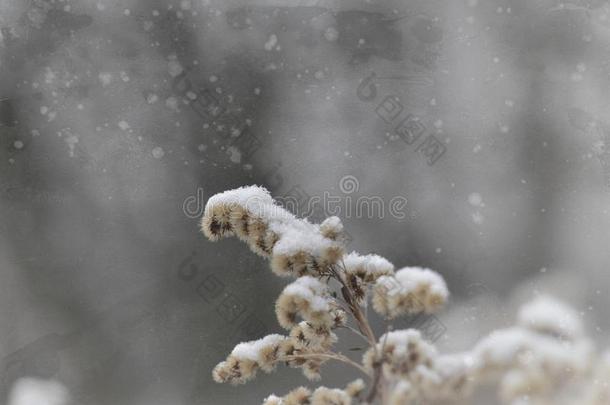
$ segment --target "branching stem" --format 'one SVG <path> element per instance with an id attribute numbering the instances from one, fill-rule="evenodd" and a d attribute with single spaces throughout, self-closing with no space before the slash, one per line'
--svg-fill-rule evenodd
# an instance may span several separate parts
<path id="1" fill-rule="evenodd" d="M 372 379 L 370 372 L 362 366 L 343 354 L 331 352 L 325 353 L 307 353 L 292 355 L 287 355 L 282 357 L 277 360 L 284 361 L 304 359 L 308 358 L 329 359 L 340 361 L 344 363 L 348 364 L 358 369 L 368 377 Z"/>
<path id="2" fill-rule="evenodd" d="M 329 266 L 329 271 L 333 274 L 335 279 L 342 285 L 341 292 L 344 299 L 361 332 L 361 336 L 365 338 L 374 352 L 374 356 L 377 360 L 377 340 L 365 314 L 363 312 L 350 287 L 346 281 L 343 274 L 345 271 L 345 265 L 342 261 L 342 271 L 338 271 L 334 266 Z M 377 397 L 382 379 L 382 361 L 377 361 L 374 363 L 373 376 L 367 370 L 367 375 L 370 375 L 372 381 L 370 390 L 367 396 L 367 402 L 372 403 Z"/>

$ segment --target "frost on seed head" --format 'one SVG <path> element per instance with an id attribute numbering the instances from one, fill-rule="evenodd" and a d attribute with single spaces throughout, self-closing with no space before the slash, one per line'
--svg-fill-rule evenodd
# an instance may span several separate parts
<path id="1" fill-rule="evenodd" d="M 340 219 L 335 216 L 331 216 L 323 221 L 320 225 L 320 230 L 323 236 L 332 240 L 336 240 L 342 237 L 343 233 L 343 225 Z"/>
<path id="2" fill-rule="evenodd" d="M 449 294 L 445 281 L 439 274 L 431 270 L 417 267 L 405 267 L 396 272 L 393 276 L 382 276 L 377 279 L 373 292 L 372 303 L 375 310 L 380 314 L 391 319 L 400 315 L 423 312 L 430 313 L 437 311 L 447 301 Z"/>
<path id="3" fill-rule="evenodd" d="M 520 308 L 518 316 L 518 324 L 523 327 L 534 331 L 571 339 L 582 337 L 584 330 L 582 323 L 578 314 L 574 310 L 563 303 L 549 296 L 541 296 Z"/>
<path id="4" fill-rule="evenodd" d="M 372 283 L 382 276 L 391 276 L 394 272 L 394 265 L 384 258 L 375 254 L 361 255 L 356 252 L 352 252 L 342 257 L 343 264 L 347 273 L 352 274 L 358 277 L 365 283 Z"/>
<path id="5" fill-rule="evenodd" d="M 350 382 L 345 389 L 333 388 L 329 388 L 322 386 L 317 388 L 313 391 L 305 387 L 299 387 L 291 391 L 283 397 L 279 397 L 275 395 L 271 395 L 264 400 L 263 405 L 350 405 L 360 403 L 359 398 L 362 394 L 364 390 L 364 382 L 360 379 Z"/>
<path id="6" fill-rule="evenodd" d="M 264 187 L 248 186 L 218 194 L 208 200 L 201 223 L 203 233 L 212 241 L 233 235 L 245 242 L 253 252 L 269 259 L 274 274 L 296 278 L 280 293 L 275 306 L 278 323 L 289 332 L 287 336 L 270 335 L 258 340 L 240 343 L 213 371 L 214 381 L 241 384 L 253 378 L 259 370 L 269 373 L 280 363 L 299 369 L 311 381 L 319 380 L 321 368 L 327 361 L 338 360 L 353 366 L 370 378 L 371 384 L 379 384 L 367 390 L 362 380 L 353 381 L 344 389 L 322 387 L 312 388 L 300 387 L 283 396 L 271 395 L 265 399 L 264 405 L 346 405 L 364 403 L 365 391 L 375 393 L 388 404 L 444 403 L 468 396 L 478 387 L 495 384 L 502 402 L 508 404 L 567 404 L 610 405 L 610 353 L 600 357 L 595 355 L 592 342 L 585 336 L 583 322 L 577 312 L 553 298 L 541 296 L 522 307 L 513 326 L 493 331 L 466 350 L 456 353 L 442 354 L 415 329 L 390 331 L 378 338 L 367 320 L 366 306 L 370 295 L 374 310 L 388 319 L 403 315 L 436 312 L 448 301 L 449 291 L 441 275 L 429 269 L 418 267 L 406 267 L 396 271 L 391 262 L 376 254 L 344 253 L 343 226 L 338 217 L 330 217 L 318 225 L 296 217 L 276 203 Z M 368 342 L 361 363 L 337 351 L 338 327 L 354 333 Z"/>
<path id="7" fill-rule="evenodd" d="M 436 349 L 424 340 L 419 331 L 412 329 L 402 330 L 389 332 L 380 337 L 376 349 L 371 348 L 365 354 L 363 358 L 363 364 L 371 370 L 377 362 L 383 362 L 383 367 L 385 372 L 392 375 L 401 375 L 407 377 L 411 373 L 420 365 L 431 367 L 433 359 L 436 357 Z"/>
<path id="8" fill-rule="evenodd" d="M 208 200 L 201 223 L 202 231 L 208 239 L 215 241 L 225 237 L 236 236 L 247 243 L 252 251 L 271 260 L 271 269 L 280 276 L 301 276 L 306 274 L 317 275 L 326 266 L 336 263 L 343 255 L 342 241 L 337 240 L 342 226 L 338 217 L 330 218 L 321 225 L 309 223 L 306 219 L 298 219 L 291 213 L 276 203 L 265 188 L 257 186 L 247 186 L 217 194 Z"/>
<path id="9" fill-rule="evenodd" d="M 331 329 L 335 324 L 335 319 L 343 319 L 342 310 L 335 305 L 326 285 L 317 279 L 310 276 L 303 276 L 287 286 L 280 295 L 276 302 L 276 314 L 279 322 L 282 327 L 289 329 L 295 326 L 299 317 L 314 326 Z"/>
<path id="10" fill-rule="evenodd" d="M 272 334 L 258 340 L 241 343 L 236 346 L 226 360 L 218 364 L 213 371 L 213 377 L 216 382 L 229 382 L 233 384 L 242 384 L 255 377 L 257 370 L 260 369 L 266 372 L 270 372 L 274 370 L 277 363 L 279 350 L 280 346 L 286 337 L 276 334 Z"/>

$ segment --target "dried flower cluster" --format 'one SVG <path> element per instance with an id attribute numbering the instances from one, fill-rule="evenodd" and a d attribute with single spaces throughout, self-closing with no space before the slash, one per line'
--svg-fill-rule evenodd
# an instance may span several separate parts
<path id="1" fill-rule="evenodd" d="M 276 301 L 276 313 L 279 324 L 288 331 L 287 335 L 270 335 L 258 340 L 238 344 L 226 359 L 214 368 L 213 375 L 216 382 L 244 383 L 254 377 L 259 369 L 269 374 L 280 363 L 301 369 L 309 380 L 319 380 L 321 365 L 330 360 L 338 361 L 355 368 L 369 380 L 368 390 L 363 380 L 356 380 L 343 389 L 299 387 L 282 397 L 272 395 L 264 400 L 264 405 L 337 405 L 385 403 L 390 405 L 444 402 L 467 396 L 479 386 L 497 382 L 501 400 L 508 404 L 552 404 L 567 403 L 597 405 L 610 403 L 610 354 L 595 359 L 592 343 L 585 335 L 579 316 L 572 309 L 549 297 L 540 297 L 522 308 L 514 326 L 494 332 L 479 341 L 471 350 L 454 354 L 442 354 L 415 329 L 389 331 L 377 338 L 370 325 L 365 309 L 370 298 L 374 310 L 388 320 L 404 315 L 437 312 L 447 301 L 449 293 L 443 277 L 431 270 L 417 267 L 405 267 L 395 272 L 393 263 L 375 254 L 344 253 L 343 226 L 338 217 L 331 217 L 318 225 L 296 217 L 278 205 L 263 187 L 251 186 L 216 194 L 208 201 L 201 224 L 204 234 L 212 241 L 229 236 L 236 236 L 247 243 L 253 251 L 269 259 L 272 271 L 280 276 L 292 276 L 297 279 L 286 286 Z M 367 342 L 368 348 L 359 362 L 334 350 L 339 327 L 353 332 Z"/>
<path id="2" fill-rule="evenodd" d="M 382 276 L 376 281 L 372 299 L 373 308 L 380 314 L 390 318 L 394 318 L 400 315 L 423 312 L 431 313 L 437 311 L 447 300 L 449 293 L 443 278 L 437 273 L 430 270 L 416 267 L 407 267 L 398 271 L 392 276 Z"/>
<path id="3" fill-rule="evenodd" d="M 209 239 L 214 241 L 224 237 L 235 236 L 248 243 L 252 251 L 271 260 L 271 268 L 277 275 L 286 276 L 318 275 L 328 266 L 336 263 L 343 254 L 343 248 L 339 240 L 342 226 L 338 218 L 330 218 L 320 225 L 312 224 L 305 220 L 298 219 L 288 211 L 275 203 L 267 191 L 261 187 L 243 187 L 212 196 L 207 203 L 201 224 L 203 232 Z"/>
<path id="4" fill-rule="evenodd" d="M 268 372 L 273 371 L 277 363 L 280 347 L 285 338 L 284 336 L 274 334 L 255 341 L 241 343 L 236 346 L 226 360 L 215 367 L 213 374 L 215 381 L 220 382 L 244 383 L 255 376 L 258 369 Z"/>
<path id="5" fill-rule="evenodd" d="M 556 301 L 546 297 L 540 297 L 522 308 L 515 326 L 494 332 L 477 343 L 473 349 L 459 354 L 439 355 L 434 347 L 423 340 L 419 332 L 412 330 L 390 332 L 379 339 L 376 349 L 369 348 L 362 361 L 369 370 L 376 364 L 382 364 L 382 370 L 387 386 L 387 396 L 389 404 L 402 404 L 419 399 L 428 401 L 456 399 L 465 396 L 477 386 L 493 381 L 498 381 L 500 397 L 505 403 L 516 404 L 527 398 L 526 403 L 559 403 L 555 397 L 565 385 L 586 377 L 593 359 L 591 342 L 583 336 L 582 326 L 577 316 L 571 309 Z"/>
<path id="6" fill-rule="evenodd" d="M 299 316 L 310 325 L 315 328 L 330 330 L 332 327 L 341 326 L 345 323 L 345 312 L 336 303 L 330 295 L 326 284 L 311 276 L 303 276 L 287 286 L 280 295 L 276 303 L 276 312 L 279 324 L 286 329 L 294 327 Z"/>
<path id="7" fill-rule="evenodd" d="M 266 398 L 262 405 L 351 405 L 353 401 L 358 399 L 365 389 L 365 384 L 360 378 L 348 384 L 345 389 L 333 389 L 321 386 L 312 391 L 305 387 L 298 387 L 281 398 L 273 394 Z"/>

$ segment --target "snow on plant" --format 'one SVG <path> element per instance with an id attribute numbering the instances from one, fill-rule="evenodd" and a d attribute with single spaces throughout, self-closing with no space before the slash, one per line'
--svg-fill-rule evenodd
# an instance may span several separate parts
<path id="1" fill-rule="evenodd" d="M 540 297 L 521 308 L 514 326 L 495 331 L 475 344 L 473 348 L 462 353 L 442 354 L 415 329 L 391 330 L 377 337 L 370 325 L 366 309 L 370 298 L 374 310 L 389 321 L 399 316 L 436 312 L 448 301 L 449 292 L 442 276 L 432 270 L 418 267 L 406 267 L 395 271 L 394 265 L 379 255 L 344 251 L 341 220 L 332 216 L 318 225 L 298 218 L 277 204 L 264 187 L 248 186 L 216 194 L 207 202 L 201 224 L 202 230 L 208 239 L 216 241 L 224 237 L 235 236 L 247 243 L 254 252 L 269 259 L 272 271 L 278 275 L 296 279 L 285 287 L 276 302 L 276 313 L 279 324 L 288 331 L 287 335 L 273 334 L 258 340 L 238 344 L 225 360 L 213 369 L 215 382 L 241 384 L 255 377 L 258 370 L 269 374 L 281 363 L 301 370 L 309 380 L 320 380 L 320 368 L 328 361 L 337 361 L 359 370 L 368 383 L 359 378 L 342 389 L 321 386 L 314 389 L 299 387 L 283 396 L 271 395 L 264 400 L 264 405 L 301 405 L 399 404 L 449 402 L 471 395 L 478 386 L 497 382 L 499 397 L 506 404 L 552 404 L 567 403 L 597 405 L 610 403 L 610 353 L 596 359 L 591 341 L 586 337 L 578 313 L 550 297 Z M 335 348 L 338 339 L 335 331 L 340 328 L 353 332 L 367 342 L 368 347 L 361 360 L 348 357 Z"/>
<path id="2" fill-rule="evenodd" d="M 26 377 L 18 379 L 14 384 L 7 401 L 8 405 L 68 405 L 72 403 L 69 392 L 63 385 L 56 381 L 52 380 L 46 380 L 38 378 Z"/>

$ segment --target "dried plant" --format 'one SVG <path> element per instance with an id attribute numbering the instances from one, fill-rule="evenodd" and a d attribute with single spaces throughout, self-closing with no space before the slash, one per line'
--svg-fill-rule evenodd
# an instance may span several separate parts
<path id="1" fill-rule="evenodd" d="M 264 405 L 298 405 L 399 404 L 449 402 L 472 395 L 475 388 L 496 382 L 500 399 L 506 404 L 610 404 L 610 354 L 596 357 L 592 343 L 584 334 L 581 321 L 576 311 L 549 297 L 540 297 L 521 308 L 514 326 L 494 332 L 480 341 L 469 351 L 453 354 L 442 354 L 415 329 L 391 330 L 377 337 L 370 325 L 366 310 L 369 299 L 378 314 L 389 320 L 405 314 L 432 313 L 440 309 L 447 301 L 449 293 L 443 277 L 431 270 L 417 267 L 408 267 L 396 270 L 388 260 L 373 254 L 344 253 L 341 220 L 332 216 L 320 224 L 313 224 L 304 219 L 299 219 L 278 205 L 263 187 L 249 186 L 217 194 L 207 202 L 201 224 L 202 231 L 212 242 L 233 235 L 247 243 L 254 252 L 269 259 L 272 271 L 278 275 L 297 279 L 284 288 L 276 302 L 276 313 L 279 325 L 289 332 L 285 335 L 273 334 L 258 340 L 238 344 L 225 360 L 213 369 L 213 379 L 220 383 L 242 384 L 255 377 L 258 370 L 269 374 L 281 363 L 301 369 L 307 378 L 314 381 L 320 379 L 320 367 L 328 361 L 338 361 L 359 371 L 367 381 L 355 380 L 342 389 L 299 387 L 283 396 L 271 395 L 263 401 Z M 367 342 L 368 348 L 359 361 L 336 351 L 337 328 L 347 329 Z"/>

